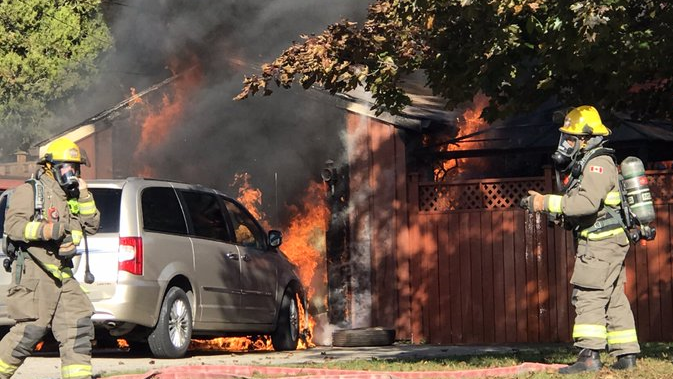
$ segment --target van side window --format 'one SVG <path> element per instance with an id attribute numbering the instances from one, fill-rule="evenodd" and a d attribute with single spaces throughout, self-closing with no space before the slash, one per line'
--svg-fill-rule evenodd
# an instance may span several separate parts
<path id="1" fill-rule="evenodd" d="M 238 205 L 226 199 L 223 199 L 224 202 L 231 218 L 233 229 L 235 233 L 235 239 L 236 243 L 246 246 L 262 249 L 265 247 L 264 238 L 265 240 L 265 234 L 254 221 L 253 218 Z"/>
<path id="2" fill-rule="evenodd" d="M 95 188 L 89 188 L 89 190 L 93 195 L 95 200 L 96 206 L 100 212 L 100 225 L 98 231 L 100 233 L 119 233 L 120 219 L 121 189 Z"/>
<path id="3" fill-rule="evenodd" d="M 215 194 L 193 191 L 181 191 L 181 194 L 186 204 L 187 212 L 191 220 L 195 236 L 229 242 L 233 241 L 231 240 L 222 209 Z"/>
<path id="4" fill-rule="evenodd" d="M 143 217 L 143 226 L 145 230 L 152 231 L 179 234 L 187 234 L 187 230 L 185 220 L 176 194 L 173 188 L 165 187 L 148 188 L 143 190 L 141 197 Z"/>

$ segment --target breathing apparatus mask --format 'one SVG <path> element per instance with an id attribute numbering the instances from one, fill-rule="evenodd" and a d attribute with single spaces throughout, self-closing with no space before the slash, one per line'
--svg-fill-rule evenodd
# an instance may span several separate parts
<path id="1" fill-rule="evenodd" d="M 71 162 L 53 162 L 51 169 L 54 178 L 68 196 L 70 198 L 79 198 L 79 183 L 78 178 L 80 175 L 80 164 Z"/>
<path id="2" fill-rule="evenodd" d="M 571 170 L 576 162 L 579 160 L 584 153 L 600 146 L 605 142 L 603 136 L 591 136 L 589 139 L 584 136 L 578 136 L 562 133 L 561 134 L 556 151 L 552 154 L 551 158 L 557 171 L 563 172 L 567 172 Z"/>
<path id="3" fill-rule="evenodd" d="M 576 160 L 581 148 L 581 142 L 577 136 L 561 133 L 558 145 L 556 151 L 552 154 L 551 158 L 557 171 L 566 172 L 570 169 Z"/>

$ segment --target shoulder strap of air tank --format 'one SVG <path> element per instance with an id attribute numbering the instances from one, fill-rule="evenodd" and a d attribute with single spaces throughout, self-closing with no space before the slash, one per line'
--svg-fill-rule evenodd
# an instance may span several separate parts
<path id="1" fill-rule="evenodd" d="M 588 152 L 583 156 L 581 160 L 574 165 L 572 169 L 572 176 L 575 178 L 580 178 L 585 167 L 588 161 L 599 156 L 606 155 L 612 158 L 613 162 L 617 163 L 616 162 L 615 152 L 614 149 L 602 147 L 599 147 Z"/>
<path id="2" fill-rule="evenodd" d="M 587 153 L 581 160 L 582 170 L 588 161 L 599 156 L 607 155 L 612 158 L 613 162 L 616 162 L 615 150 L 610 148 L 600 147 L 595 149 L 594 149 Z"/>
<path id="3" fill-rule="evenodd" d="M 606 148 L 601 146 L 591 150 L 584 155 L 580 160 L 575 163 L 571 169 L 570 178 L 567 184 L 562 187 L 564 191 L 569 189 L 573 187 L 581 178 L 583 170 L 588 161 L 596 157 L 603 155 L 607 155 L 611 157 L 616 164 L 615 150 L 610 148 Z"/>

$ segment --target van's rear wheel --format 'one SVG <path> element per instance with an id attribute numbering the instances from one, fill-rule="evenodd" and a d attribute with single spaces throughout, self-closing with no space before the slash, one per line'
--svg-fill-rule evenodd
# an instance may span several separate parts
<path id="1" fill-rule="evenodd" d="M 297 347 L 299 336 L 299 315 L 296 297 L 294 291 L 287 289 L 284 294 L 281 304 L 276 330 L 272 334 L 272 343 L 274 350 L 279 351 L 295 350 Z"/>
<path id="2" fill-rule="evenodd" d="M 183 290 L 177 287 L 171 287 L 167 293 L 162 304 L 158 322 L 154 329 L 148 338 L 148 344 L 154 356 L 158 358 L 179 358 L 184 356 L 191 341 L 192 329 L 192 320 L 191 307 L 187 296 Z"/>

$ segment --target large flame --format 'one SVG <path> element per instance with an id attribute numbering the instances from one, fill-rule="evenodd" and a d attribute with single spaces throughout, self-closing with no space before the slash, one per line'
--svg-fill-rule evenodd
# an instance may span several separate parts
<path id="1" fill-rule="evenodd" d="M 489 98 L 479 92 L 473 99 L 472 107 L 466 109 L 457 123 L 458 129 L 458 135 L 454 138 L 459 139 L 462 137 L 469 136 L 481 130 L 488 125 L 484 120 L 480 118 L 482 112 L 488 104 Z M 434 175 L 435 181 L 441 181 L 445 180 L 450 176 L 458 176 L 464 172 L 468 163 L 466 159 L 451 159 L 440 162 L 434 170 Z M 450 144 L 440 147 L 439 151 L 456 151 L 461 149 L 460 142 L 454 144 Z"/>
<path id="2" fill-rule="evenodd" d="M 140 126 L 140 137 L 133 156 L 136 167 L 136 174 L 145 177 L 155 176 L 153 168 L 147 164 L 147 158 L 153 155 L 158 148 L 164 144 L 171 132 L 179 123 L 182 118 L 186 103 L 202 81 L 202 75 L 199 66 L 195 65 L 190 69 L 178 75 L 169 85 L 169 90 L 163 92 L 161 104 L 156 105 L 145 102 L 136 93 L 134 88 L 130 89 L 134 98 L 131 104 L 139 104 L 143 107 L 136 117 L 137 121 Z"/>
<path id="3" fill-rule="evenodd" d="M 282 249 L 291 261 L 298 266 L 300 279 L 309 290 L 308 296 L 309 298 L 316 292 L 313 286 L 316 269 L 325 262 L 326 238 L 329 216 L 330 216 L 325 197 L 325 191 L 323 183 L 311 182 L 306 190 L 300 206 L 290 206 L 292 217 L 284 238 Z M 325 276 L 321 282 L 326 284 L 326 274 L 323 266 L 321 270 Z"/>

